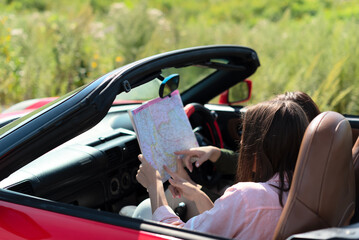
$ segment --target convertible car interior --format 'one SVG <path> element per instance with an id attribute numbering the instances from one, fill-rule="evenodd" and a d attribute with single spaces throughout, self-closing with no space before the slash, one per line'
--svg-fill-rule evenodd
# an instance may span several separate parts
<path id="1" fill-rule="evenodd" d="M 253 50 L 242 47 L 213 46 L 205 48 L 198 48 L 161 55 L 136 62 L 106 75 L 100 79 L 45 106 L 28 115 L 0 128 L 1 145 L 0 160 L 1 180 L 0 185 L 1 191 L 15 192 L 19 198 L 23 196 L 54 202 L 58 202 L 103 212 L 111 212 L 115 218 L 123 207 L 137 205 L 149 196 L 147 192 L 137 181 L 136 176 L 139 164 L 138 155 L 141 151 L 128 112 L 148 100 L 158 97 L 158 90 L 162 78 L 176 72 L 180 77 L 179 90 L 181 94 L 184 107 L 200 146 L 212 145 L 237 151 L 241 133 L 240 115 L 245 113 L 244 101 L 250 99 L 251 83 L 248 79 L 260 65 L 257 55 Z M 359 217 L 352 215 L 359 202 L 355 200 L 355 185 L 353 156 L 355 160 L 357 190 L 359 185 L 359 165 L 358 160 L 359 150 L 359 116 L 343 115 L 333 112 L 324 112 L 311 123 L 312 128 L 307 130 L 301 149 L 290 195 L 276 230 L 275 239 L 285 239 L 294 233 L 332 227 L 340 227 L 359 222 Z M 215 194 L 223 193 L 225 187 L 234 183 L 235 175 L 218 173 L 213 165 L 208 161 L 190 174 L 191 178 Z M 19 147 L 10 148 L 19 142 Z M 188 219 L 190 215 L 184 215 L 183 219 Z M 20 130 L 12 131 L 17 125 Z M 103 86 L 105 81 L 108 86 Z"/>
<path id="2" fill-rule="evenodd" d="M 130 118 L 127 111 L 139 105 L 126 105 L 124 106 L 114 106 L 100 123 L 93 128 L 38 158 L 15 172 L 1 182 L 1 186 L 10 190 L 43 198 L 96 209 L 118 213 L 122 207 L 129 205 L 137 205 L 148 196 L 146 190 L 137 183 L 136 176 L 139 164 L 138 157 L 140 150 Z M 197 130 L 202 128 L 201 124 L 214 124 L 208 120 L 211 115 L 216 115 L 219 126 L 228 125 L 216 135 L 221 134 L 221 141 L 226 148 L 236 150 L 235 142 L 239 139 L 239 134 L 236 129 L 240 113 L 234 108 L 227 106 L 206 105 L 207 108 L 194 104 L 197 111 L 190 116 L 199 144 L 204 145 L 211 144 L 212 138 L 209 129 Z M 220 187 L 230 185 L 234 180 L 234 176 L 217 174 L 211 163 L 206 163 L 199 170 L 192 173 L 194 179 L 215 192 L 220 191 Z M 218 136 L 214 140 L 219 147 L 221 143 Z M 228 144 L 226 139 L 230 140 Z"/>

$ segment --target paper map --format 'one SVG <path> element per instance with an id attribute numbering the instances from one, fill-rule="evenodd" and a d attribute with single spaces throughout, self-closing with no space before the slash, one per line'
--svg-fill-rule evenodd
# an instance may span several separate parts
<path id="1" fill-rule="evenodd" d="M 176 160 L 177 156 L 173 153 L 176 151 L 183 150 L 198 146 L 198 144 L 187 116 L 183 108 L 183 104 L 178 89 L 171 94 L 171 97 L 159 98 L 153 99 L 130 112 L 133 124 L 142 153 L 147 161 L 156 169 L 158 170 L 161 175 L 163 182 L 167 181 L 171 177 L 163 170 L 163 165 L 167 165 L 172 171 L 176 171 Z"/>

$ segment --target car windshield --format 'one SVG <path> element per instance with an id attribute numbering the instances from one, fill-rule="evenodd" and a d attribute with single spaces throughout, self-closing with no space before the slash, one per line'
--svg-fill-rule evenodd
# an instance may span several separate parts
<path id="1" fill-rule="evenodd" d="M 180 80 L 178 89 L 181 94 L 202 80 L 209 75 L 216 71 L 216 69 L 208 68 L 197 66 L 188 66 L 190 67 L 176 68 L 170 68 L 162 70 L 162 76 L 166 77 L 172 74 L 176 73 L 180 75 Z M 159 97 L 159 88 L 161 81 L 157 78 L 147 83 L 133 89 L 128 93 L 125 92 L 120 94 L 116 97 L 116 101 L 121 100 L 134 100 L 145 101 Z"/>

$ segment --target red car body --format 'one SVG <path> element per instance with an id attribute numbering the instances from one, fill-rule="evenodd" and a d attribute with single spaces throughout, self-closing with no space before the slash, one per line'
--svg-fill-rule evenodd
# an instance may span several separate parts
<path id="1" fill-rule="evenodd" d="M 74 240 L 83 239 L 139 239 L 147 239 L 151 240 L 168 239 L 168 237 L 154 233 L 142 231 L 138 231 L 127 228 L 97 222 L 81 218 L 61 214 L 39 209 L 11 203 L 0 201 L 0 236 L 2 240 L 9 239 L 15 240 L 32 239 Z"/>

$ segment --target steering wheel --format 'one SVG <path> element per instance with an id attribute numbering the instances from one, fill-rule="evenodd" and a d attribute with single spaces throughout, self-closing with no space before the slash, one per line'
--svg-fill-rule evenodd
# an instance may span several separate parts
<path id="1" fill-rule="evenodd" d="M 191 124 L 197 139 L 199 146 L 203 146 L 212 145 L 223 149 L 223 141 L 221 133 L 214 114 L 210 110 L 206 108 L 201 104 L 197 103 L 191 103 L 183 107 Z M 206 161 L 198 168 L 194 166 L 192 173 L 189 173 L 190 177 L 197 183 L 210 188 L 214 187 L 219 181 L 221 177 L 221 175 L 215 168 L 214 164 L 210 161 Z"/>

